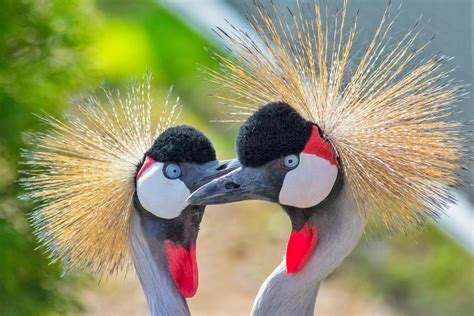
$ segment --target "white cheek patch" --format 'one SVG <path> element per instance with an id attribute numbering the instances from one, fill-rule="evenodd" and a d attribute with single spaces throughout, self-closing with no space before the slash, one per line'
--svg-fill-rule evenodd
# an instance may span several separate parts
<path id="1" fill-rule="evenodd" d="M 137 195 L 140 202 L 144 209 L 158 217 L 166 219 L 170 219 L 179 216 L 184 209 L 188 204 L 185 199 L 190 196 L 190 191 L 182 181 L 178 179 L 169 179 L 164 176 L 163 171 L 164 164 L 160 162 L 155 162 L 142 173 L 137 182 Z"/>
<path id="2" fill-rule="evenodd" d="M 330 193 L 336 181 L 338 173 L 338 167 L 327 160 L 312 154 L 301 153 L 299 165 L 295 169 L 288 172 L 285 177 L 283 183 L 279 196 L 279 200 L 280 204 L 298 207 L 299 208 L 306 208 L 314 206 L 323 201 Z"/>

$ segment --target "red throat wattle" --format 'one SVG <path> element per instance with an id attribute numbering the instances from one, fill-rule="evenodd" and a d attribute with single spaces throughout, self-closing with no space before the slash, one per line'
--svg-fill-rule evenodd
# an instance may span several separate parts
<path id="1" fill-rule="evenodd" d="M 317 227 L 309 225 L 307 222 L 299 231 L 294 230 L 292 231 L 288 241 L 286 255 L 286 265 L 287 273 L 291 274 L 299 272 L 305 265 L 309 258 L 310 258 L 316 247 L 318 242 L 318 231 Z"/>
<path id="2" fill-rule="evenodd" d="M 195 244 L 190 244 L 189 250 L 168 240 L 166 240 L 164 244 L 164 248 L 168 264 L 168 268 L 172 278 L 177 288 L 183 297 L 186 298 L 192 297 L 196 293 L 198 285 L 198 270 L 196 258 L 196 248 Z"/>

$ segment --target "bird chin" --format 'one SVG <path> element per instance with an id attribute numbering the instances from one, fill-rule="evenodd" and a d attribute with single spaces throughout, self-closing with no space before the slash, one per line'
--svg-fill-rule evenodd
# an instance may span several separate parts
<path id="1" fill-rule="evenodd" d="M 286 255 L 286 265 L 287 273 L 294 274 L 299 272 L 303 269 L 305 265 L 312 255 L 316 248 L 318 243 L 319 231 L 317 227 L 312 225 L 306 222 L 299 230 L 293 230 L 290 235 L 287 246 Z"/>
<path id="2" fill-rule="evenodd" d="M 164 248 L 170 274 L 176 287 L 184 298 L 189 298 L 194 296 L 198 287 L 198 268 L 196 258 L 196 246 L 193 242 L 188 248 L 169 240 L 164 241 Z"/>

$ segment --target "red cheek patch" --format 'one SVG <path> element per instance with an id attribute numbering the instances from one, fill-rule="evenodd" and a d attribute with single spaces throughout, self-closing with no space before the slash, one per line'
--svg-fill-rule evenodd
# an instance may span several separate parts
<path id="1" fill-rule="evenodd" d="M 303 151 L 303 152 L 308 154 L 312 154 L 327 160 L 333 165 L 337 165 L 337 160 L 336 153 L 333 147 L 329 142 L 325 140 L 320 136 L 319 129 L 314 125 L 309 139 Z"/>
<path id="2" fill-rule="evenodd" d="M 172 241 L 166 240 L 164 244 L 164 248 L 168 264 L 168 268 L 175 285 L 183 297 L 186 298 L 192 297 L 196 293 L 198 286 L 198 270 L 196 258 L 196 248 L 195 244 L 191 244 L 189 250 L 180 245 L 176 245 Z"/>
<path id="3" fill-rule="evenodd" d="M 289 238 L 287 246 L 286 257 L 286 265 L 287 273 L 292 274 L 301 271 L 311 256 L 315 249 L 317 245 L 318 239 L 318 230 L 315 226 L 311 226 L 307 223 L 298 231 L 293 230 Z"/>
<path id="4" fill-rule="evenodd" d="M 136 181 L 138 181 L 138 180 L 143 173 L 154 163 L 156 162 L 151 158 L 147 156 L 146 156 L 145 160 L 136 177 Z"/>

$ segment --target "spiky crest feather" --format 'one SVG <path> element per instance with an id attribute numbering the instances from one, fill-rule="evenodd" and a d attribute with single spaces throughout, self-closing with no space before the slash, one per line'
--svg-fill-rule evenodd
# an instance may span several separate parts
<path id="1" fill-rule="evenodd" d="M 407 228 L 413 223 L 417 224 L 443 210 L 447 203 L 454 200 L 447 188 L 460 184 L 458 176 L 463 158 L 465 137 L 461 133 L 461 124 L 451 119 L 455 103 L 463 94 L 462 88 L 448 78 L 448 71 L 443 70 L 444 57 L 436 56 L 420 61 L 420 55 L 429 43 L 417 48 L 415 42 L 420 38 L 420 31 L 413 27 L 394 45 L 390 44 L 389 35 L 396 18 L 390 19 L 391 4 L 389 3 L 371 40 L 360 58 L 354 60 L 352 49 L 355 41 L 358 15 L 354 17 L 351 25 L 347 28 L 346 1 L 344 0 L 342 9 L 332 18 L 327 11 L 324 15 L 317 1 L 306 7 L 298 0 L 295 11 L 288 9 L 291 19 L 289 23 L 282 18 L 283 11 L 273 3 L 269 11 L 256 0 L 257 15 L 248 18 L 259 38 L 253 38 L 248 34 L 234 27 L 231 33 L 218 29 L 229 50 L 236 55 L 236 59 L 216 54 L 223 71 L 208 70 L 212 80 L 220 86 L 228 88 L 234 93 L 230 96 L 219 96 L 231 109 L 231 114 L 246 117 L 268 102 L 283 101 L 291 105 L 306 119 L 318 125 L 336 149 L 340 157 L 345 178 L 362 214 L 366 215 L 368 210 L 374 210 L 389 229 Z M 304 17 L 303 11 L 310 14 L 313 18 Z M 352 61 L 356 69 L 349 69 Z"/>
<path id="2" fill-rule="evenodd" d="M 31 217 L 35 232 L 41 244 L 46 247 L 53 258 L 62 260 L 66 269 L 87 269 L 98 274 L 115 273 L 130 266 L 128 247 L 129 220 L 133 209 L 134 179 L 137 166 L 158 135 L 168 128 L 174 125 L 179 113 L 179 99 L 171 106 L 166 99 L 157 124 L 152 123 L 152 113 L 155 109 L 151 95 L 151 76 L 147 75 L 141 82 L 137 81 L 132 82 L 125 98 L 105 90 L 106 101 L 103 102 L 94 97 L 76 105 L 77 113 L 68 117 L 64 121 L 48 116 L 42 118 L 49 129 L 46 133 L 37 133 L 30 135 L 32 150 L 24 151 L 24 164 L 29 166 L 20 182 L 27 192 L 27 197 L 39 202 L 37 209 L 33 212 Z"/>

